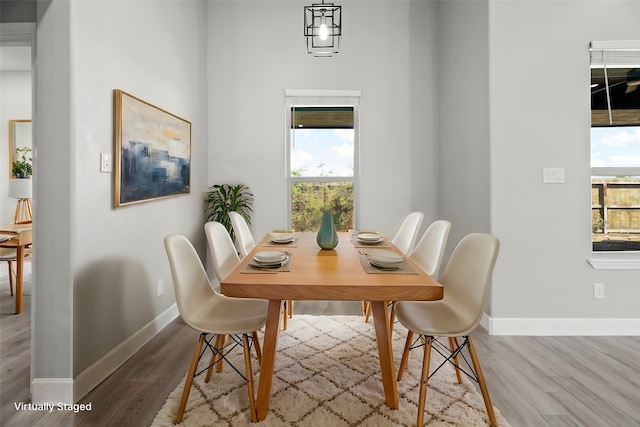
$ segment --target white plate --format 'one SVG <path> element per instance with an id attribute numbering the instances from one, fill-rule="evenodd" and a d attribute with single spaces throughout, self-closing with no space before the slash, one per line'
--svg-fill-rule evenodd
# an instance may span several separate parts
<path id="1" fill-rule="evenodd" d="M 252 260 L 249 264 L 250 266 L 258 268 L 278 268 L 283 266 L 286 265 L 289 260 L 289 258 L 285 253 L 285 257 L 281 261 L 273 262 L 258 262 L 254 260 Z"/>
<path id="2" fill-rule="evenodd" d="M 358 242 L 362 244 L 369 245 L 377 244 L 383 241 L 384 240 L 380 238 L 377 240 L 365 240 L 357 239 Z"/>
<path id="3" fill-rule="evenodd" d="M 385 263 L 379 263 L 369 259 L 370 264 L 376 267 L 383 269 L 392 270 L 396 270 L 400 268 L 402 264 L 403 263 L 393 263 L 389 264 Z"/>
<path id="4" fill-rule="evenodd" d="M 368 251 L 367 255 L 369 260 L 379 265 L 383 265 L 390 266 L 395 265 L 397 266 L 403 262 L 404 262 L 404 257 L 401 255 L 392 251 L 379 249 L 375 250 L 376 249 Z"/>
<path id="5" fill-rule="evenodd" d="M 288 243 L 292 242 L 295 238 L 295 234 L 293 233 L 270 233 L 270 240 L 275 243 Z"/>
<path id="6" fill-rule="evenodd" d="M 379 234 L 375 233 L 360 233 L 356 235 L 356 239 L 363 241 L 380 241 L 381 239 Z"/>
<path id="7" fill-rule="evenodd" d="M 271 264 L 281 262 L 286 258 L 286 253 L 279 251 L 262 251 L 255 254 L 253 258 L 254 262 L 263 263 Z"/>

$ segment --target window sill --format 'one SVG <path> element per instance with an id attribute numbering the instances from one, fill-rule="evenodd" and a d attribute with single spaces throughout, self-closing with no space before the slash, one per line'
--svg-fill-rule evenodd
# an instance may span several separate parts
<path id="1" fill-rule="evenodd" d="M 610 258 L 587 259 L 588 264 L 590 264 L 592 268 L 598 270 L 602 269 L 617 270 L 640 269 L 640 259 L 637 255 L 633 258 L 616 258 L 618 259 Z"/>

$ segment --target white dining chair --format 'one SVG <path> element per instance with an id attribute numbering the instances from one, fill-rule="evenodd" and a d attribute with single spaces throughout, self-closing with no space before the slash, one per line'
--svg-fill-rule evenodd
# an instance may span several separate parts
<path id="1" fill-rule="evenodd" d="M 214 221 L 206 223 L 204 227 L 206 236 L 212 259 L 215 273 L 219 281 L 223 282 L 226 277 L 239 265 L 240 259 L 233 242 L 226 228 L 221 223 Z"/>
<path id="2" fill-rule="evenodd" d="M 242 258 L 246 257 L 255 247 L 255 243 L 245 218 L 235 211 L 229 212 L 229 216 L 235 236 L 235 245 Z"/>
<path id="3" fill-rule="evenodd" d="M 0 262 L 7 262 L 8 267 L 8 271 L 10 291 L 10 295 L 13 296 L 14 280 L 15 273 L 12 264 L 15 261 L 17 261 L 17 250 L 12 248 L 0 248 Z"/>
<path id="4" fill-rule="evenodd" d="M 406 216 L 396 234 L 390 242 L 405 255 L 409 255 L 413 249 L 418 233 L 424 217 L 423 212 L 412 212 Z M 367 323 L 371 313 L 371 308 L 368 301 L 362 301 L 362 309 Z"/>
<path id="5" fill-rule="evenodd" d="M 391 241 L 391 243 L 399 249 L 404 255 L 409 255 L 413 249 L 418 233 L 424 217 L 423 212 L 412 212 L 406 217 L 395 235 Z"/>
<path id="6" fill-rule="evenodd" d="M 466 236 L 458 243 L 451 256 L 439 281 L 444 287 L 444 296 L 442 300 L 434 301 L 399 301 L 396 305 L 396 315 L 401 324 L 407 328 L 408 332 L 400 365 L 398 371 L 398 381 L 402 379 L 411 349 L 423 346 L 423 355 L 422 370 L 419 389 L 417 425 L 423 425 L 431 353 L 432 347 L 445 358 L 442 364 L 433 371 L 432 376 L 446 363 L 453 363 L 459 383 L 461 383 L 461 372 L 466 374 L 480 386 L 490 424 L 497 427 L 497 423 L 476 350 L 470 335 L 481 321 L 500 244 L 497 238 L 488 234 L 474 233 Z M 466 346 L 472 362 L 472 367 L 461 352 Z M 448 346 L 440 342 L 438 337 L 448 337 Z M 459 358 L 466 362 L 465 368 L 461 367 Z M 462 344 L 458 344 L 458 336 L 463 338 Z M 418 337 L 414 342 L 413 335 L 418 333 Z"/>
<path id="7" fill-rule="evenodd" d="M 435 220 L 427 229 L 417 244 L 409 257 L 426 273 L 436 280 L 441 265 L 451 226 L 451 222 L 444 220 Z M 395 320 L 395 307 L 396 301 L 391 301 L 390 324 L 390 334 L 392 333 Z"/>
<path id="8" fill-rule="evenodd" d="M 182 319 L 192 328 L 201 333 L 192 357 L 175 421 L 176 425 L 181 423 L 185 411 L 193 379 L 207 370 L 206 383 L 210 380 L 213 365 L 221 365 L 223 360 L 230 364 L 227 356 L 229 352 L 239 346 L 244 348 L 245 371 L 248 388 L 250 415 L 253 422 L 257 422 L 257 417 L 255 405 L 253 376 L 251 364 L 250 348 L 253 343 L 259 362 L 261 355 L 257 331 L 266 324 L 268 301 L 264 300 L 227 297 L 215 291 L 210 285 L 205 269 L 193 246 L 185 236 L 174 234 L 165 237 L 164 241 L 172 275 L 177 305 Z M 198 365 L 208 348 L 212 355 L 207 367 L 196 373 Z M 227 345 L 225 337 L 231 337 Z M 242 375 L 235 366 L 234 370 Z"/>
<path id="9" fill-rule="evenodd" d="M 212 221 L 205 224 L 205 232 L 209 246 L 213 261 L 213 267 L 220 283 L 237 267 L 240 262 L 240 258 L 232 240 L 229 234 L 225 228 L 220 222 Z M 292 317 L 293 305 L 293 301 L 286 301 L 283 305 L 283 329 L 287 329 L 287 319 Z M 244 220 L 241 216 L 240 219 L 244 222 L 246 230 L 251 240 L 253 240 Z M 237 231 L 235 234 L 237 239 L 238 234 Z M 246 253 L 251 252 L 252 248 Z"/>

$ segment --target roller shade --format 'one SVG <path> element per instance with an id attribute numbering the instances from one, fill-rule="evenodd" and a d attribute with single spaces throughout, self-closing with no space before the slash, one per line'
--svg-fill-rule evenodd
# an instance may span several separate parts
<path id="1" fill-rule="evenodd" d="M 590 45 L 591 66 L 596 68 L 609 67 L 622 67 L 626 68 L 633 67 L 640 67 L 640 40 L 627 40 L 625 41 L 592 41 Z"/>
<path id="2" fill-rule="evenodd" d="M 591 97 L 592 127 L 609 126 L 640 126 L 640 40 L 629 40 L 627 41 L 593 41 L 590 45 L 591 79 Z"/>

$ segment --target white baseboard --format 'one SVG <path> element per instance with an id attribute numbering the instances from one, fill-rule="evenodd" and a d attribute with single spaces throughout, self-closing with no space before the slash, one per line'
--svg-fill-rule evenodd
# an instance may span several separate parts
<path id="1" fill-rule="evenodd" d="M 481 322 L 482 326 L 487 330 L 490 335 L 557 336 L 640 336 L 640 318 L 605 319 L 593 318 L 493 318 L 485 313 Z"/>
<path id="2" fill-rule="evenodd" d="M 36 404 L 42 404 L 47 403 L 55 405 L 59 403 L 71 404 L 74 403 L 73 396 L 74 382 L 72 378 L 34 378 L 32 382 L 31 393 L 31 403 Z"/>
<path id="3" fill-rule="evenodd" d="M 73 380 L 73 401 L 67 403 L 73 403 L 77 402 L 116 370 L 155 336 L 161 330 L 179 316 L 179 311 L 175 303 L 104 356 L 82 372 Z"/>

